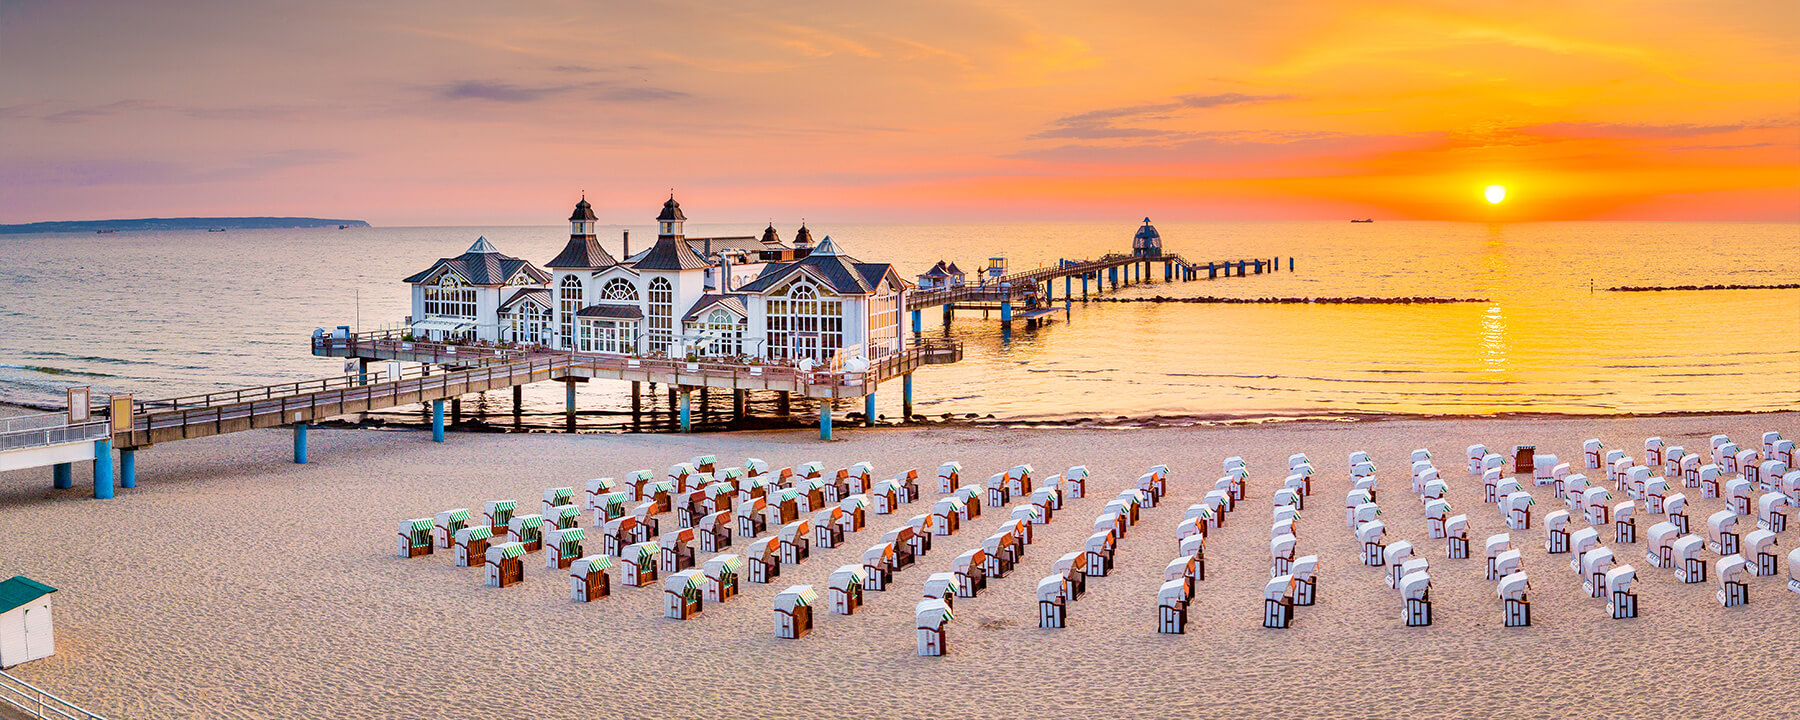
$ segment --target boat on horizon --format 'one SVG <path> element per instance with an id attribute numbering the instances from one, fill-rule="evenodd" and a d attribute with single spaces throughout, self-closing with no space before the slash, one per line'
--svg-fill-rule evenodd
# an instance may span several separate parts
<path id="1" fill-rule="evenodd" d="M 1366 218 L 1364 219 L 1353 219 L 1349 221 L 1352 223 L 1372 223 L 1374 219 L 1370 218 Z"/>
<path id="2" fill-rule="evenodd" d="M 224 232 L 227 230 L 224 228 L 209 228 L 208 232 Z"/>
<path id="3" fill-rule="evenodd" d="M 346 224 L 341 224 L 337 226 L 339 230 L 348 229 L 350 226 Z"/>
<path id="4" fill-rule="evenodd" d="M 116 232 L 116 230 L 110 229 L 102 229 L 100 230 L 95 230 L 96 234 L 108 234 Z"/>

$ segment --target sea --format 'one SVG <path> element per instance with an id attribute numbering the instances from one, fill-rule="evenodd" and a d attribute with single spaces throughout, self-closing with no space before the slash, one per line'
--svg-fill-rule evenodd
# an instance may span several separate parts
<path id="1" fill-rule="evenodd" d="M 1421 304 L 1082 302 L 1080 281 L 1055 283 L 1056 311 L 1037 322 L 1002 327 L 997 314 L 963 309 L 947 327 L 938 309 L 923 312 L 924 334 L 962 340 L 964 360 L 915 373 L 915 412 L 935 422 L 1026 424 L 1095 423 L 1129 426 L 1412 416 L 1611 415 L 1792 410 L 1800 406 L 1800 289 L 1617 292 L 1613 287 L 1800 284 L 1800 223 L 1596 222 L 1501 224 L 1421 222 L 1157 222 L 1166 251 L 1196 262 L 1279 257 L 1279 272 L 1166 283 L 1159 264 L 1148 283 L 1106 294 L 1110 298 L 1452 298 L 1471 302 Z M 395 326 L 411 311 L 405 277 L 486 237 L 504 253 L 543 264 L 567 239 L 566 225 L 535 227 L 394 227 L 0 235 L 0 403 L 59 410 L 72 384 L 149 400 L 343 374 L 344 360 L 311 357 L 308 338 L 315 328 Z M 909 279 L 945 259 L 973 274 L 1001 257 L 1011 271 L 1128 250 L 1140 220 L 1122 217 L 1118 222 L 813 224 L 810 229 L 864 262 L 891 262 Z M 664 429 L 670 410 L 667 389 L 644 389 L 634 416 L 630 383 L 598 381 L 580 385 L 578 431 L 631 431 Z M 464 422 L 486 428 L 564 429 L 560 383 L 529 387 L 516 425 L 509 392 L 470 398 L 463 403 Z M 790 418 L 775 418 L 773 393 L 751 394 L 751 423 L 732 419 L 730 393 L 714 392 L 698 410 L 703 428 L 811 424 L 810 408 L 797 403 Z M 688 225 L 689 236 L 759 235 L 761 223 Z M 900 385 L 894 381 L 877 392 L 877 415 L 891 423 L 901 416 Z M 377 415 L 381 422 L 417 422 L 424 410 L 414 407 Z M 607 249 L 620 254 L 622 225 L 600 230 Z M 628 227 L 639 250 L 654 236 L 653 226 Z M 838 412 L 861 411 L 861 402 L 845 402 Z"/>

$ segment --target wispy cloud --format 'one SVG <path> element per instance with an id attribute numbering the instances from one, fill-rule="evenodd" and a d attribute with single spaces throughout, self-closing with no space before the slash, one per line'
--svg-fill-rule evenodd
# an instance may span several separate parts
<path id="1" fill-rule="evenodd" d="M 1292 99 L 1292 95 L 1250 95 L 1239 93 L 1224 93 L 1211 95 L 1184 95 L 1167 102 L 1136 105 L 1095 110 L 1066 116 L 1055 121 L 1052 129 L 1032 135 L 1032 139 L 1060 138 L 1067 139 L 1107 139 L 1166 136 L 1179 132 L 1137 127 L 1122 127 L 1119 123 L 1152 121 L 1167 119 L 1181 112 L 1234 105 L 1267 103 Z"/>
<path id="2" fill-rule="evenodd" d="M 67 110 L 44 116 L 45 121 L 56 124 L 78 124 L 122 115 L 135 110 L 163 107 L 163 103 L 152 100 L 122 100 L 108 104 Z"/>
<path id="3" fill-rule="evenodd" d="M 522 104 L 539 102 L 577 93 L 585 94 L 595 100 L 617 102 L 648 102 L 674 100 L 688 97 L 687 92 L 644 85 L 624 85 L 609 81 L 540 85 L 527 85 L 495 80 L 466 80 L 424 88 L 438 99 L 452 102 L 470 100 L 477 100 L 508 104 Z"/>

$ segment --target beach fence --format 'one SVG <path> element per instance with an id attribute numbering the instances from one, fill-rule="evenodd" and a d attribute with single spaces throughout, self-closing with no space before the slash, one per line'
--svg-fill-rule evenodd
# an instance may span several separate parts
<path id="1" fill-rule="evenodd" d="M 107 720 L 102 716 L 89 712 L 5 672 L 0 672 L 0 703 L 18 710 L 28 717 L 40 720 Z"/>

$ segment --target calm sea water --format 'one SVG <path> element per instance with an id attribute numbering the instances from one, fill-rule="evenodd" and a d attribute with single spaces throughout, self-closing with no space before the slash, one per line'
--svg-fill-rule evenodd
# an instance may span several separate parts
<path id="1" fill-rule="evenodd" d="M 1159 222 L 1167 250 L 1194 260 L 1277 256 L 1295 259 L 1294 273 L 1133 287 L 1118 296 L 1428 296 L 1480 298 L 1485 302 L 1448 305 L 1358 305 L 1080 304 L 1037 329 L 1016 322 L 1009 339 L 979 312 L 961 312 L 947 333 L 965 342 L 965 361 L 916 374 L 917 413 L 994 416 L 1000 420 L 1227 419 L 1532 412 L 1590 414 L 1776 410 L 1800 407 L 1800 290 L 1622 293 L 1603 291 L 1614 285 L 1782 284 L 1800 282 L 1800 225 L 1668 223 L 1451 224 L 1447 223 L 1195 223 Z M 64 386 L 81 383 L 151 399 L 342 373 L 342 361 L 310 357 L 307 337 L 314 327 L 395 323 L 410 311 L 401 278 L 486 236 L 504 252 L 542 263 L 567 239 L 564 227 L 443 227 L 0 236 L 0 402 L 60 406 Z M 862 260 L 895 262 L 908 277 L 945 258 L 972 272 L 1002 254 L 1013 270 L 1127 249 L 1137 223 L 1116 223 L 822 225 L 812 228 Z M 584 427 L 615 426 L 630 403 L 628 383 L 592 382 L 580 388 Z M 527 390 L 527 413 L 534 419 L 560 418 L 561 386 L 547 384 Z M 756 226 L 689 224 L 690 235 L 752 234 Z M 511 413 L 503 394 L 469 402 L 466 412 Z M 899 385 L 879 393 L 879 414 L 900 415 Z M 925 312 L 926 333 L 944 333 L 940 313 Z M 619 252 L 618 227 L 602 232 L 610 251 Z M 711 410 L 729 410 L 729 394 L 714 395 Z M 666 411 L 667 396 L 645 399 L 645 407 Z M 647 226 L 631 228 L 641 244 L 654 232 Z"/>

